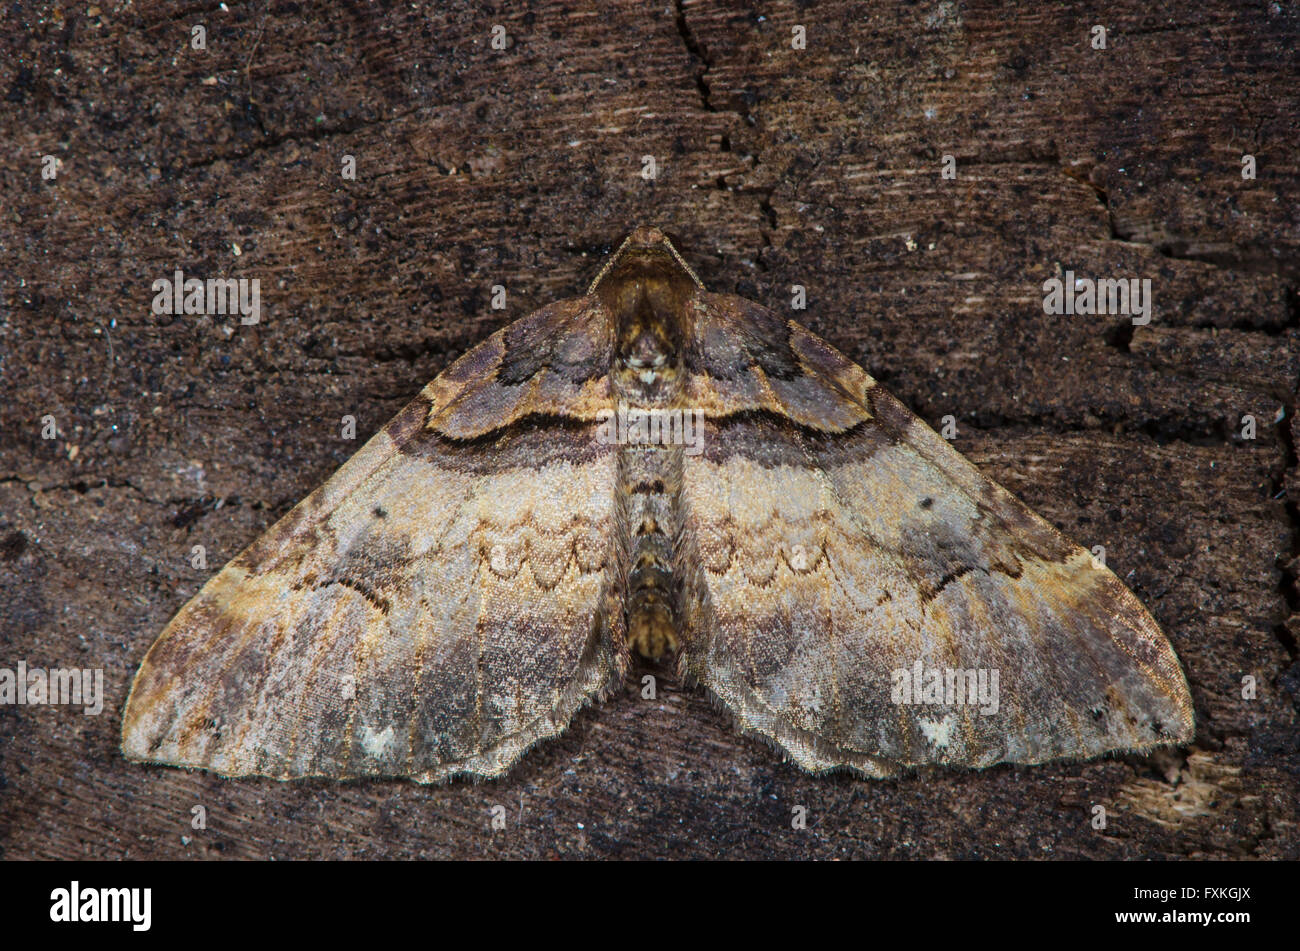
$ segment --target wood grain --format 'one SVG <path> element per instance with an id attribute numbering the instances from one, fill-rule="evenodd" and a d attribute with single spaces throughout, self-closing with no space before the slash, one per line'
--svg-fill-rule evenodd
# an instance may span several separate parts
<path id="1" fill-rule="evenodd" d="M 0 13 L 0 618 L 1 665 L 102 667 L 107 697 L 100 717 L 61 707 L 0 707 L 0 847 L 5 857 L 1300 857 L 1300 689 L 1294 413 L 1300 370 L 1298 104 L 1292 72 L 1300 19 L 1284 5 L 1110 3 L 1106 51 L 1088 45 L 1095 11 L 976 3 L 770 5 L 760 19 L 739 4 L 680 2 L 481 8 L 464 5 L 274 3 L 201 12 L 184 3 L 8 6 Z M 1108 564 L 1154 613 L 1186 666 L 1199 726 L 1190 754 L 972 772 L 936 770 L 880 782 L 808 777 L 749 740 L 666 669 L 636 667 L 627 694 L 579 715 L 567 735 L 539 748 L 502 782 L 425 787 L 399 782 L 280 784 L 129 765 L 117 750 L 120 710 L 139 659 L 165 623 L 213 572 L 316 486 L 453 358 L 508 321 L 587 286 L 610 244 L 643 221 L 673 229 L 705 284 L 789 313 L 792 284 L 807 287 L 808 308 L 795 316 L 867 369 L 930 424 L 955 416 L 958 448 L 1080 544 L 1105 546 Z M 1064 273 L 1152 278 L 1154 321 L 1044 316 L 1042 281 Z M 263 320 L 153 315 L 151 282 L 179 268 L 188 276 L 260 278 Z M 187 45 L 196 17 L 206 17 L 207 51 Z M 658 699 L 640 700 L 639 676 L 658 675 Z M 337 438 L 342 416 L 356 416 L 358 442 Z M 208 574 L 189 567 L 195 544 L 207 547 Z M 791 50 L 792 25 L 806 26 L 808 49 Z M 1258 178 L 1242 180 L 1242 154 L 1256 155 Z M 510 45 L 491 49 L 492 25 L 505 25 Z M 207 807 L 207 829 L 190 828 L 193 805 Z M 54 182 L 40 177 L 44 155 L 60 161 Z M 808 807 L 808 829 L 791 829 L 794 806 Z M 491 829 L 491 806 L 505 806 L 506 829 Z M 945 154 L 956 157 L 957 179 L 939 177 Z M 1257 439 L 1240 438 L 1245 414 L 1257 418 Z M 657 179 L 642 179 L 643 155 L 656 156 Z M 496 284 L 508 289 L 505 311 L 489 305 Z M 356 180 L 339 175 L 344 155 L 357 158 Z M 1245 675 L 1257 679 L 1257 699 L 1241 698 Z M 47 413 L 60 436 L 40 438 Z"/>

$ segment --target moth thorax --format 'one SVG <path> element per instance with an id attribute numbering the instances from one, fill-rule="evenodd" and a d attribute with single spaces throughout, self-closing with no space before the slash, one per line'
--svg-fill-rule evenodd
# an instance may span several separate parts
<path id="1" fill-rule="evenodd" d="M 636 251 L 621 257 L 595 290 L 612 320 L 615 343 L 612 368 L 615 382 L 622 395 L 635 401 L 662 402 L 676 393 L 681 374 L 683 356 L 690 333 L 693 312 L 691 306 L 697 287 L 691 275 L 661 247 Z"/>
<path id="2" fill-rule="evenodd" d="M 623 395 L 651 402 L 658 402 L 675 392 L 680 373 L 680 359 L 671 344 L 656 327 L 641 328 L 619 348 L 614 369 L 617 387 Z"/>

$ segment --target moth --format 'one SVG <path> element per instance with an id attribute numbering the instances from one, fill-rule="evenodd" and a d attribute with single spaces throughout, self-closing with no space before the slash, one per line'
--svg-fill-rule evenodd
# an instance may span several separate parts
<path id="1" fill-rule="evenodd" d="M 842 354 L 801 326 L 741 297 L 708 292 L 663 231 L 640 226 L 614 252 L 584 296 L 553 303 L 501 329 L 446 369 L 330 478 L 206 583 L 153 643 L 136 676 L 123 717 L 122 748 L 130 760 L 205 768 L 225 776 L 326 777 L 406 776 L 423 783 L 505 774 L 533 744 L 562 732 L 581 707 L 622 687 L 633 656 L 675 657 L 679 676 L 703 686 L 747 732 L 767 739 L 804 770 L 882 777 L 923 765 L 1031 764 L 1188 742 L 1194 731 L 1192 700 L 1176 653 L 1146 609 L 1112 573 L 976 468 Z M 695 420 L 690 445 L 674 420 Z"/>

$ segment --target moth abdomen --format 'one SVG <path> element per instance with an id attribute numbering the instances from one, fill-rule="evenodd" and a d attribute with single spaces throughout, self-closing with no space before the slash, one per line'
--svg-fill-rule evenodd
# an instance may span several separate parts
<path id="1" fill-rule="evenodd" d="M 681 450 L 666 446 L 625 446 L 620 451 L 620 477 L 618 490 L 623 496 L 621 508 L 626 514 L 628 535 L 628 571 L 625 607 L 629 646 L 644 657 L 657 658 L 676 650 L 679 645 L 678 631 L 681 617 L 681 587 L 673 571 L 678 499 L 680 491 Z"/>

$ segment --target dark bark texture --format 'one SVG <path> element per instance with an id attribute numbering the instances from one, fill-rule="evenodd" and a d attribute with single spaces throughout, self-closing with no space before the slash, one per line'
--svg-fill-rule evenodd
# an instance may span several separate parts
<path id="1" fill-rule="evenodd" d="M 705 1 L 471 5 L 388 3 L 101 3 L 4 5 L 0 25 L 0 666 L 103 668 L 104 710 L 96 717 L 69 706 L 0 706 L 0 850 L 6 858 L 347 857 L 1300 858 L 1300 768 L 1295 411 L 1300 364 L 1300 107 L 1296 76 L 1300 18 L 1293 3 L 1006 4 L 977 2 L 740 4 Z M 534 749 L 504 781 L 446 784 L 241 781 L 125 762 L 118 749 L 120 715 L 132 675 L 160 629 L 209 576 L 328 475 L 454 357 L 506 322 L 586 287 L 610 246 L 640 222 L 674 230 L 705 283 L 791 314 L 792 284 L 807 288 L 807 309 L 793 315 L 857 361 L 932 425 L 954 416 L 957 447 L 1082 545 L 1097 546 L 1165 628 L 1187 670 L 1198 717 L 1195 743 L 1160 755 L 980 771 L 929 770 L 886 781 L 808 776 L 734 730 L 727 716 L 664 669 L 635 668 L 626 693 L 581 712 L 565 736 Z M 154 315 L 152 283 L 174 273 L 261 280 L 261 322 L 243 326 L 238 316 Z M 1150 278 L 1153 320 L 1043 313 L 1043 281 L 1063 276 Z M 640 699 L 645 672 L 659 675 L 658 699 Z M 208 570 L 191 568 L 192 546 L 206 547 Z M 357 441 L 338 438 L 347 415 L 356 417 Z M 492 309 L 492 285 L 507 288 L 506 309 Z"/>

